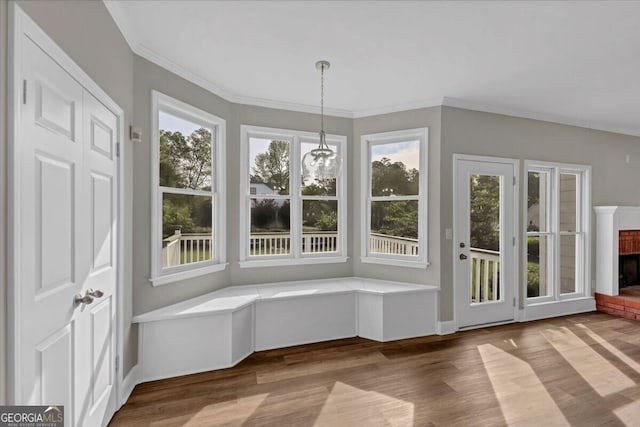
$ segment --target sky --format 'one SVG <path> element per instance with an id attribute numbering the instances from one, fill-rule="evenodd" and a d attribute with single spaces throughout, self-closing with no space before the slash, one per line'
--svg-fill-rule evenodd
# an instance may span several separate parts
<path id="1" fill-rule="evenodd" d="M 414 169 L 414 168 L 419 170 L 419 149 L 420 143 L 416 140 L 414 141 L 402 142 L 374 145 L 371 153 L 372 161 L 380 160 L 381 158 L 385 157 L 390 159 L 391 163 L 400 162 L 405 163 L 407 170 Z"/>
<path id="2" fill-rule="evenodd" d="M 164 112 L 160 110 L 159 115 L 159 128 L 165 130 L 174 132 L 179 130 L 183 135 L 188 136 L 194 131 L 198 129 L 202 126 Z"/>

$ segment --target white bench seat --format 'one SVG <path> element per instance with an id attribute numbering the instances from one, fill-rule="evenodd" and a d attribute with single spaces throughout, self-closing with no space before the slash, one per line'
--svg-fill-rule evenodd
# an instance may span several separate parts
<path id="1" fill-rule="evenodd" d="M 384 341 L 428 335 L 436 333 L 436 319 L 437 287 L 360 278 L 339 278 L 229 287 L 133 317 L 133 322 L 139 324 L 139 360 L 142 381 L 146 381 L 233 366 L 253 352 L 263 350 L 357 336 L 380 341 Z"/>

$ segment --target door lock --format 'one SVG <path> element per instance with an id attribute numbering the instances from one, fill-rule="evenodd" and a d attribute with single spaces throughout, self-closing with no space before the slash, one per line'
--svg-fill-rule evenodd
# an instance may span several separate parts
<path id="1" fill-rule="evenodd" d="M 460 254 L 459 257 L 460 260 L 466 260 L 468 257 L 464 254 Z"/>

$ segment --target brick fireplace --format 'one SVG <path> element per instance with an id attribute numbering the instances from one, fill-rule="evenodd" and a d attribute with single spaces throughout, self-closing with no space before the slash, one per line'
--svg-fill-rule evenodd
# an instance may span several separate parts
<path id="1" fill-rule="evenodd" d="M 596 271 L 596 308 L 600 311 L 632 319 L 640 320 L 640 207 L 603 206 L 595 208 L 597 220 L 596 227 L 596 255 L 595 259 Z"/>

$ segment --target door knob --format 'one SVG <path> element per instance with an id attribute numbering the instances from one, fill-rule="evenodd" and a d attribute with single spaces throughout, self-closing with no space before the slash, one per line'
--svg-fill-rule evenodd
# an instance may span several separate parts
<path id="1" fill-rule="evenodd" d="M 80 294 L 76 294 L 74 297 L 74 303 L 75 305 L 86 304 L 91 304 L 94 300 L 94 298 L 90 295 L 86 294 L 83 296 Z"/>
<path id="2" fill-rule="evenodd" d="M 90 288 L 86 290 L 86 295 L 88 295 L 95 298 L 101 298 L 104 294 L 104 292 L 100 290 L 94 290 Z"/>
<path id="3" fill-rule="evenodd" d="M 468 257 L 464 254 L 460 254 L 459 257 L 460 260 L 466 260 Z"/>
<path id="4" fill-rule="evenodd" d="M 459 246 L 461 247 L 459 248 L 464 248 L 465 247 L 465 243 L 464 242 L 460 242 Z"/>

